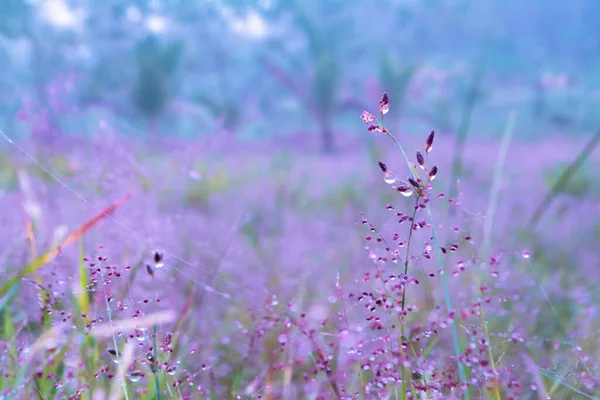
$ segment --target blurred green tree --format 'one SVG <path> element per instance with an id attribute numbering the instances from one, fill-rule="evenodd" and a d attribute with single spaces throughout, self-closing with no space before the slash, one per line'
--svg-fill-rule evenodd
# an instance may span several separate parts
<path id="1" fill-rule="evenodd" d="M 298 74 L 298 66 L 287 68 L 280 66 L 273 61 L 273 57 L 262 55 L 260 59 L 261 63 L 274 78 L 289 89 L 299 100 L 303 106 L 315 119 L 319 127 L 322 151 L 331 153 L 335 147 L 332 124 L 335 114 L 339 111 L 346 109 L 340 100 L 340 91 L 343 74 L 339 55 L 343 52 L 344 15 L 340 11 L 340 1 L 335 1 L 319 4 L 315 9 L 309 10 L 303 2 L 291 1 L 285 4 L 281 3 L 278 10 L 279 16 L 289 14 L 293 15 L 294 25 L 307 42 L 310 57 L 310 64 L 306 74 Z M 282 47 L 278 44 L 272 47 L 279 49 Z M 337 9 L 337 19 L 333 16 Z M 323 21 L 318 20 L 327 16 Z"/>
<path id="2" fill-rule="evenodd" d="M 2 2 L 0 16 L 0 34 L 10 38 L 17 38 L 27 33 L 32 14 L 32 6 L 29 2 L 22 0 L 3 0 Z"/>
<path id="3" fill-rule="evenodd" d="M 132 98 L 136 107 L 149 122 L 149 134 L 154 137 L 158 135 L 158 122 L 170 99 L 170 81 L 181 60 L 184 49 L 183 41 L 178 40 L 162 45 L 154 35 L 149 35 L 138 43 L 136 47 L 137 63 L 137 77 L 133 87 Z"/>

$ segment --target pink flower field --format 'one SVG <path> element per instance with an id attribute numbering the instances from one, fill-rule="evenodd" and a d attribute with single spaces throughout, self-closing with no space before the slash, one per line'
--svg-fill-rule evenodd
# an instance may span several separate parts
<path id="1" fill-rule="evenodd" d="M 0 314 L 0 400 L 251 400 L 600 399 L 600 293 L 596 277 L 600 268 L 600 58 L 599 3 L 591 1 L 533 0 L 529 1 L 383 0 L 139 1 L 5 0 L 0 8 Z"/>

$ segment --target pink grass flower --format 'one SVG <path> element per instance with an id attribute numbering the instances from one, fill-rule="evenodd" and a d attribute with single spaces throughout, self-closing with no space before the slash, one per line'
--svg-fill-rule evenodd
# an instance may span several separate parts
<path id="1" fill-rule="evenodd" d="M 376 119 L 373 115 L 366 111 L 363 111 L 361 118 L 366 124 L 369 124 L 375 121 Z"/>
<path id="2" fill-rule="evenodd" d="M 373 124 L 368 127 L 369 132 L 370 131 L 383 132 L 383 129 L 378 125 Z"/>

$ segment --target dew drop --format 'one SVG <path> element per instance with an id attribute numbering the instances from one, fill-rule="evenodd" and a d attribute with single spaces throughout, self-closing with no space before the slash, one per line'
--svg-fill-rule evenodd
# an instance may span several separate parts
<path id="1" fill-rule="evenodd" d="M 399 192 L 405 197 L 410 197 L 413 193 L 412 189 L 408 189 L 410 190 L 403 191 Z"/>
<path id="2" fill-rule="evenodd" d="M 138 382 L 144 376 L 143 372 L 139 371 L 134 371 L 128 374 L 128 379 L 132 382 Z"/>
<path id="3" fill-rule="evenodd" d="M 176 374 L 177 370 L 177 367 L 175 365 L 171 365 L 166 371 L 167 375 L 168 375 L 172 376 Z"/>
<path id="4" fill-rule="evenodd" d="M 278 336 L 278 340 L 281 345 L 283 345 L 287 343 L 287 336 L 285 334 L 281 334 Z"/>
<path id="5" fill-rule="evenodd" d="M 142 342 L 146 340 L 146 338 L 143 330 L 140 330 L 136 331 L 136 339 L 140 342 Z"/>
<path id="6" fill-rule="evenodd" d="M 384 181 L 388 184 L 392 184 L 396 182 L 396 176 L 392 173 L 388 171 L 384 173 Z"/>
<path id="7" fill-rule="evenodd" d="M 158 249 L 157 249 L 153 251 L 153 255 L 154 267 L 157 268 L 162 268 L 164 265 L 164 255 L 162 251 Z"/>

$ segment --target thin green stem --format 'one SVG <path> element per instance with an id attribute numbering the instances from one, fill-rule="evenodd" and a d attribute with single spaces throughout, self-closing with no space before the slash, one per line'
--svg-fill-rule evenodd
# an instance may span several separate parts
<path id="1" fill-rule="evenodd" d="M 121 355 L 119 350 L 116 336 L 113 323 L 112 316 L 112 312 L 106 292 L 103 287 L 103 291 L 105 302 L 107 309 L 107 314 L 110 326 L 114 347 L 115 352 L 115 356 L 119 363 L 121 362 Z M 122 383 L 125 400 L 130 400 L 128 395 L 126 379 L 122 376 Z M 101 270 L 102 283 L 104 281 L 104 276 Z"/>
<path id="2" fill-rule="evenodd" d="M 407 242 L 406 253 L 404 265 L 404 275 L 406 276 L 408 273 L 408 266 L 410 254 L 410 248 L 412 237 L 413 232 L 415 224 L 414 221 L 415 216 L 418 209 L 418 201 L 417 199 L 411 220 L 410 230 Z M 402 301 L 401 303 L 402 307 L 401 332 L 401 340 L 404 341 L 405 339 L 405 320 L 404 316 L 406 295 L 407 285 L 405 284 L 403 288 Z M 405 367 L 403 362 L 401 370 L 403 399 L 407 398 L 406 386 Z"/>
<path id="3" fill-rule="evenodd" d="M 516 111 L 511 111 L 503 137 L 497 163 L 495 167 L 490 200 L 486 214 L 484 230 L 484 257 L 489 253 L 491 242 L 491 236 L 494 219 L 494 217 L 499 199 L 501 182 L 503 174 L 504 166 L 510 142 L 514 129 L 516 118 Z"/>
<path id="4" fill-rule="evenodd" d="M 429 204 L 426 204 L 426 209 L 429 215 L 434 243 L 435 246 L 438 264 L 441 270 L 441 279 L 444 292 L 445 300 L 448 312 L 452 312 L 452 306 L 444 266 L 442 255 L 440 248 L 436 231 L 434 219 Z M 460 380 L 465 384 L 467 384 L 466 375 L 464 368 L 464 366 L 460 360 L 461 351 L 460 348 L 458 332 L 454 319 L 452 319 L 450 323 L 451 327 L 455 351 L 457 359 Z M 464 392 L 465 399 L 469 399 L 468 389 Z"/>
<path id="5" fill-rule="evenodd" d="M 405 265 L 404 274 L 407 275 L 408 273 L 409 254 L 413 231 L 415 226 L 414 221 L 415 216 L 416 216 L 418 202 L 418 200 L 416 205 L 415 203 L 415 208 L 413 212 L 413 214 L 411 218 L 411 223 L 410 230 L 407 242 L 407 249 L 405 259 Z M 403 290 L 402 303 L 402 311 L 404 311 L 405 307 L 405 300 L 406 290 Z"/>
<path id="6" fill-rule="evenodd" d="M 428 202 L 426 205 L 426 209 L 429 217 L 435 249 L 436 249 L 437 261 L 441 272 L 440 274 L 444 293 L 445 301 L 448 312 L 453 310 L 445 271 L 443 259 L 435 227 L 435 222 Z M 461 379 L 462 384 L 467 385 L 466 375 L 464 366 L 460 359 L 461 354 L 458 331 L 454 320 L 452 319 L 450 324 L 452 333 L 454 347 L 460 380 Z M 402 146 L 395 136 L 384 128 L 384 132 L 391 138 L 394 140 L 404 157 L 411 173 L 416 180 L 418 178 Z M 464 393 L 464 399 L 469 400 L 468 387 Z"/>
<path id="7" fill-rule="evenodd" d="M 154 372 L 155 382 L 156 398 L 157 400 L 161 400 L 160 386 L 158 372 L 157 367 L 153 368 Z M 153 356 L 154 360 L 157 360 L 157 330 L 156 323 L 153 327 L 154 344 L 153 345 Z"/>
<path id="8" fill-rule="evenodd" d="M 593 137 L 589 140 L 581 151 L 571 163 L 563 172 L 559 178 L 538 205 L 530 220 L 528 225 L 531 230 L 536 226 L 550 206 L 553 201 L 560 192 L 567 186 L 571 179 L 586 161 L 600 141 L 600 130 L 598 130 Z"/>
<path id="9" fill-rule="evenodd" d="M 491 243 L 491 237 L 495 214 L 500 194 L 500 184 L 502 179 L 504 166 L 511 137 L 513 133 L 516 119 L 516 111 L 511 111 L 503 137 L 500 151 L 497 163 L 495 168 L 489 205 L 486 213 L 486 217 L 484 229 L 484 242 L 482 258 L 484 261 L 488 259 Z M 485 302 L 481 302 L 480 312 L 483 323 L 483 328 L 485 336 L 491 344 L 489 332 L 484 306 Z M 487 349 L 491 367 L 495 377 L 497 377 L 497 372 L 496 365 L 491 345 Z M 500 392 L 497 386 L 493 390 L 496 400 L 500 400 Z M 478 287 L 482 283 L 479 275 L 477 275 Z"/>

